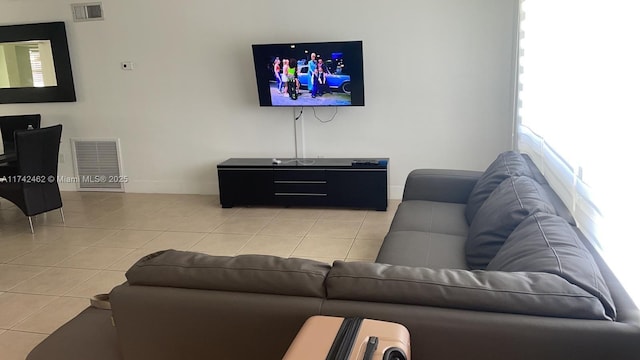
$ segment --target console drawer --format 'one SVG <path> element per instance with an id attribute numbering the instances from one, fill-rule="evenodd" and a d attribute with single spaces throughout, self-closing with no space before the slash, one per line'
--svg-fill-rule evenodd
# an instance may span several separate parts
<path id="1" fill-rule="evenodd" d="M 321 169 L 318 170 L 314 169 L 275 169 L 274 172 L 274 181 L 294 181 L 298 180 L 303 181 L 326 181 L 326 174 L 325 170 Z"/>
<path id="2" fill-rule="evenodd" d="M 288 193 L 311 194 L 327 194 L 327 185 L 326 181 L 275 181 L 274 187 L 275 193 Z"/>

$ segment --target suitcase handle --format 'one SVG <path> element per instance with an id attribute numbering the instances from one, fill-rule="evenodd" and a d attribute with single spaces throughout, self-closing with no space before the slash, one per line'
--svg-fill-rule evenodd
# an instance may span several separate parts
<path id="1" fill-rule="evenodd" d="M 379 340 L 378 337 L 372 336 L 373 337 L 369 337 L 363 360 L 373 360 L 373 356 L 375 352 L 377 349 Z"/>
<path id="2" fill-rule="evenodd" d="M 358 333 L 363 320 L 362 318 L 345 318 L 342 323 L 326 358 L 326 360 L 343 360 L 348 359 L 353 347 Z"/>

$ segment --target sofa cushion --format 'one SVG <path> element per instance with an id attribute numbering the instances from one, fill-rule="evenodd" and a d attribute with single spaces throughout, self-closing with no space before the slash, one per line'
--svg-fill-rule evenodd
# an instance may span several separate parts
<path id="1" fill-rule="evenodd" d="M 170 250 L 165 250 L 145 256 L 136 263 L 127 271 L 126 276 L 130 285 L 162 286 L 171 287 L 273 294 L 321 297 L 325 297 L 324 280 L 331 266 L 327 264 L 311 260 L 261 255 L 242 255 L 234 257 L 214 256 L 193 252 Z"/>
<path id="2" fill-rule="evenodd" d="M 328 299 L 351 300 L 428 306 L 544 316 L 590 319 L 608 319 L 600 301 L 590 293 L 554 274 L 529 272 L 517 272 L 475 271 L 444 269 L 437 270 L 428 268 L 400 266 L 372 263 L 361 263 L 336 261 L 327 278 L 326 285 Z"/>
<path id="3" fill-rule="evenodd" d="M 511 176 L 525 176 L 532 177 L 532 172 L 524 159 L 520 154 L 513 151 L 507 151 L 499 155 L 494 162 L 490 165 L 477 182 L 474 187 L 469 196 L 465 212 L 465 216 L 468 224 L 471 224 L 479 209 L 494 190 L 507 178 Z"/>
<path id="4" fill-rule="evenodd" d="M 466 240 L 466 236 L 454 235 L 430 232 L 418 231 L 393 231 L 386 236 L 375 262 L 388 264 L 410 266 L 427 267 L 436 269 L 444 268 L 467 269 L 464 253 L 464 245 Z"/>
<path id="5" fill-rule="evenodd" d="M 571 225 L 576 226 L 575 218 L 573 216 L 571 212 L 562 200 L 548 183 L 541 183 L 537 181 L 541 186 L 554 208 L 557 214 Z"/>
<path id="6" fill-rule="evenodd" d="M 484 269 L 495 256 L 511 233 L 526 217 L 537 212 L 543 212 L 555 214 L 555 210 L 546 196 L 540 185 L 529 177 L 509 177 L 502 182 L 485 202 L 477 213 L 469 229 L 469 233 L 465 248 L 467 263 L 471 269 Z"/>
<path id="7" fill-rule="evenodd" d="M 601 301 L 609 318 L 615 319 L 615 307 L 607 286 L 591 254 L 568 223 L 563 219 L 554 215 L 538 213 L 527 218 L 514 230 L 496 256 L 487 266 L 487 270 L 518 272 L 524 271 L 533 272 L 544 272 L 557 275 L 587 291 Z"/>
<path id="8" fill-rule="evenodd" d="M 461 204 L 436 202 L 432 201 L 416 200 L 404 201 L 399 205 L 390 228 L 390 232 L 399 231 L 417 231 L 430 232 L 462 236 L 466 237 L 468 233 L 468 226 L 465 221 L 464 214 L 465 205 Z"/>

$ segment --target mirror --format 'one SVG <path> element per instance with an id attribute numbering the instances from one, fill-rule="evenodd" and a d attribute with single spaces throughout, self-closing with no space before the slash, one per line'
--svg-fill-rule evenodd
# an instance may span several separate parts
<path id="1" fill-rule="evenodd" d="M 53 86 L 57 86 L 56 76 L 50 40 L 33 40 L 28 41 L 5 43 L 0 43 L 0 88 L 20 88 Z"/>
<path id="2" fill-rule="evenodd" d="M 76 100 L 65 26 L 64 22 L 0 26 L 0 103 L 72 102 Z"/>

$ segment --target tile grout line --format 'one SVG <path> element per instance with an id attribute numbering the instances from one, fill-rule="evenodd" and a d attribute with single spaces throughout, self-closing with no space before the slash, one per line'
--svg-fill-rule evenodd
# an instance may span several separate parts
<path id="1" fill-rule="evenodd" d="M 47 333 L 43 333 L 28 331 L 21 330 L 7 329 L 3 329 L 6 331 L 0 334 L 1 335 L 7 332 L 16 332 L 32 334 L 39 335 L 44 335 L 45 337 L 51 334 Z"/>
<path id="2" fill-rule="evenodd" d="M 361 222 L 357 232 L 356 233 L 349 249 L 347 252 L 347 254 L 345 257 L 345 261 L 347 257 L 348 259 L 349 254 L 351 251 L 354 245 L 358 235 L 362 229 L 365 219 L 366 221 L 366 216 L 368 213 L 368 209 L 366 214 L 365 212 L 365 216 Z"/>
<path id="3" fill-rule="evenodd" d="M 308 238 L 309 234 L 313 228 L 318 222 L 322 217 L 322 213 L 325 211 L 321 211 L 320 214 L 315 220 L 311 227 L 308 228 L 305 233 L 301 238 L 301 239 L 296 246 L 291 252 L 288 257 L 291 257 L 299 247 L 300 245 L 304 240 L 304 239 Z M 298 220 L 300 219 L 295 219 Z"/>
<path id="4" fill-rule="evenodd" d="M 16 284 L 7 290 L 5 291 L 8 292 L 12 292 L 11 290 L 15 288 L 21 284 L 27 281 L 31 280 L 36 277 L 48 270 L 52 268 L 50 267 L 27 265 L 14 265 L 16 266 L 28 266 L 39 267 L 43 267 L 44 269 L 37 273 L 27 279 L 21 281 Z M 14 264 L 6 264 L 8 265 L 12 265 Z"/>
<path id="5" fill-rule="evenodd" d="M 42 309 L 60 297 L 57 295 L 37 294 L 23 293 L 19 293 L 11 292 L 10 294 L 24 295 L 41 296 L 50 297 L 54 299 L 51 299 L 43 305 L 30 312 L 25 316 L 14 323 L 10 325 L 10 328 L 5 330 L 10 330 L 15 326 Z"/>

